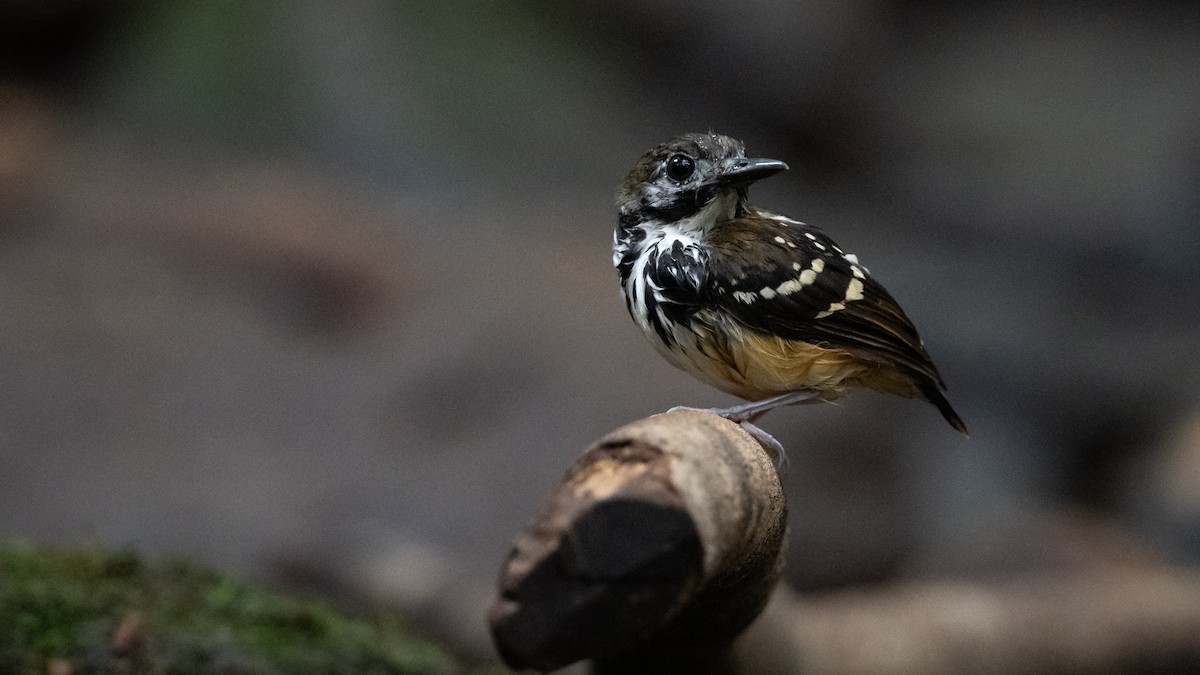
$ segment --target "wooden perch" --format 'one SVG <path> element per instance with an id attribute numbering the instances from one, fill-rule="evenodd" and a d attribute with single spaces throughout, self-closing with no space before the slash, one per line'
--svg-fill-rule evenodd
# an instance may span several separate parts
<path id="1" fill-rule="evenodd" d="M 530 526 L 518 537 L 500 575 L 500 596 L 488 615 L 492 634 L 501 655 L 510 666 L 548 671 L 586 658 L 593 661 L 595 673 L 732 673 L 730 645 L 761 611 L 780 574 L 786 515 L 785 501 L 773 463 L 758 443 L 737 425 L 704 410 L 678 410 L 641 420 L 616 430 L 598 442 L 578 460 Z"/>

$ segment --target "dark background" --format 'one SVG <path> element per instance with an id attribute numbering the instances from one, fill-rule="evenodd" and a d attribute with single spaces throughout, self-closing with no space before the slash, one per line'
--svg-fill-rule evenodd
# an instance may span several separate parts
<path id="1" fill-rule="evenodd" d="M 474 653 L 488 654 L 482 615 L 509 541 L 578 453 L 612 427 L 673 406 L 732 403 L 661 361 L 625 314 L 610 261 L 614 189 L 641 152 L 678 132 L 713 130 L 743 138 L 751 154 L 785 159 L 793 170 L 754 187 L 753 200 L 823 227 L 885 282 L 919 327 L 973 436 L 962 440 L 930 406 L 871 394 L 770 414 L 762 424 L 790 449 L 791 583 L 809 592 L 916 576 L 1000 574 L 1069 556 L 1071 538 L 1100 519 L 1173 562 L 1200 561 L 1200 7 L 1194 3 L 964 3 L 834 0 L 607 2 L 58 2 L 0 2 L 0 538 L 135 546 L 269 578 L 316 577 L 357 595 L 399 604 Z"/>

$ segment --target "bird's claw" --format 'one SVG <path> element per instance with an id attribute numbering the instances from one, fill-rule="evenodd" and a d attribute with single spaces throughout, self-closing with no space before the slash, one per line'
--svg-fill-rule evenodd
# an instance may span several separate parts
<path id="1" fill-rule="evenodd" d="M 755 440 L 772 458 L 777 469 L 781 473 L 785 471 L 788 463 L 785 449 L 772 435 L 747 420 L 740 421 L 730 420 L 735 422 Z"/>

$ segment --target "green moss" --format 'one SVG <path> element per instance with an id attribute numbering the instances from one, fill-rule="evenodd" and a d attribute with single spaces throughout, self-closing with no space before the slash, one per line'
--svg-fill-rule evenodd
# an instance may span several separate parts
<path id="1" fill-rule="evenodd" d="M 445 652 L 408 634 L 397 618 L 380 617 L 370 621 L 344 618 L 323 602 L 293 598 L 256 587 L 184 561 L 149 563 L 132 553 L 57 550 L 21 544 L 0 544 L 0 673 L 42 673 L 53 658 L 71 662 L 74 673 L 306 673 L 431 674 L 464 672 Z"/>

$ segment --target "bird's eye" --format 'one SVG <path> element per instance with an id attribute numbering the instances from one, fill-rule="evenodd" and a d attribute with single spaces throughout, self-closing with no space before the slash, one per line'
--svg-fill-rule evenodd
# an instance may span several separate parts
<path id="1" fill-rule="evenodd" d="M 695 170 L 695 163 L 692 158 L 682 154 L 675 154 L 668 158 L 666 165 L 666 174 L 672 180 L 678 182 L 683 182 L 692 176 Z"/>

